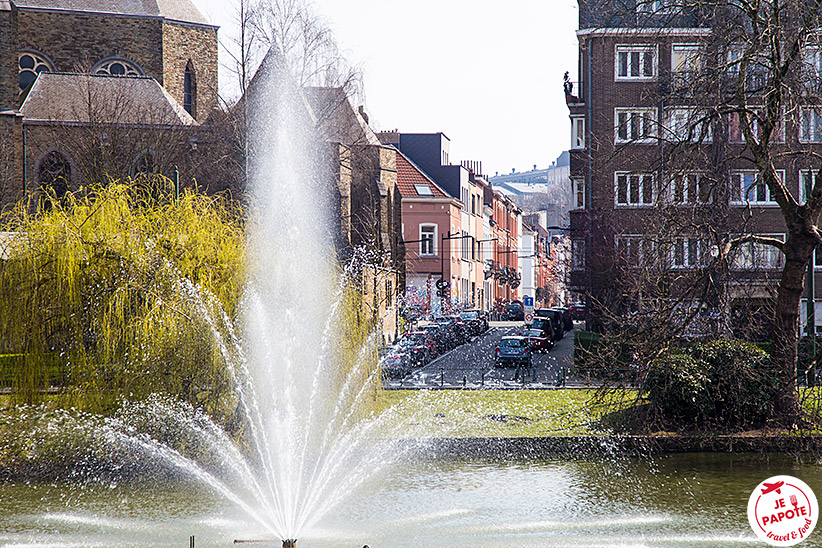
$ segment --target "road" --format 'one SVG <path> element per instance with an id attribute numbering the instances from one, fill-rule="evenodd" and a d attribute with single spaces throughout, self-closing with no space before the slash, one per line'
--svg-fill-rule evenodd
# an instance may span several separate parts
<path id="1" fill-rule="evenodd" d="M 433 388 L 453 389 L 466 388 L 542 388 L 557 387 L 559 378 L 570 369 L 573 355 L 573 332 L 567 333 L 548 353 L 535 355 L 533 371 L 523 371 L 513 367 L 495 368 L 493 364 L 494 348 L 502 336 L 518 334 L 522 328 L 522 322 L 491 322 L 491 327 L 486 333 L 420 367 L 401 380 L 393 380 L 385 387 L 390 388 L 418 389 Z"/>

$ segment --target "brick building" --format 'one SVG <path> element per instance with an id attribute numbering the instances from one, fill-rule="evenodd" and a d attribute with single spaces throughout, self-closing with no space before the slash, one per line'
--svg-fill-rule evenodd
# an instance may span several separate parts
<path id="1" fill-rule="evenodd" d="M 764 335 L 762 329 L 744 332 L 755 314 L 767 315 L 785 258 L 779 250 L 754 241 L 735 247 L 725 262 L 716 260 L 723 245 L 739 234 L 785 239 L 786 227 L 777 202 L 761 179 L 741 129 L 736 91 L 742 80 L 751 111 L 764 108 L 768 74 L 753 64 L 740 81 L 739 59 L 745 33 L 733 31 L 736 20 L 732 8 L 683 10 L 678 3 L 641 1 L 621 3 L 588 0 L 579 2 L 579 83 L 566 81 L 565 88 L 572 138 L 570 175 L 574 193 L 571 227 L 572 252 L 570 290 L 590 298 L 596 318 L 639 310 L 653 298 L 678 299 L 683 310 L 698 306 L 701 315 L 721 322 L 719 333 L 753 337 Z M 806 185 L 813 177 L 808 152 L 817 150 L 822 138 L 813 129 L 818 113 L 812 99 L 818 93 L 792 89 L 793 107 L 786 110 L 771 139 L 779 179 L 801 205 Z M 817 40 L 809 39 L 802 54 L 805 68 L 819 65 Z"/>
<path id="2" fill-rule="evenodd" d="M 89 179 L 96 180 L 98 174 L 82 169 L 94 148 L 97 159 L 106 158 L 109 174 L 127 176 L 143 171 L 160 171 L 170 175 L 172 165 L 178 165 L 184 173 L 200 138 L 195 130 L 208 118 L 217 106 L 217 27 L 208 23 L 189 0 L 132 2 L 124 0 L 4 0 L 0 2 L 0 203 L 6 205 L 20 198 L 24 192 L 47 185 L 62 193 Z M 118 147 L 127 125 L 129 140 L 140 142 L 139 146 Z M 165 143 L 175 150 L 173 158 L 162 158 L 158 146 Z M 180 129 L 172 137 L 165 129 Z"/>

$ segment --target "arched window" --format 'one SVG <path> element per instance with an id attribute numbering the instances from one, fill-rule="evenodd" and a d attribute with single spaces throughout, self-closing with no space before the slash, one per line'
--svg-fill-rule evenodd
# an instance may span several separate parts
<path id="1" fill-rule="evenodd" d="M 144 75 L 142 69 L 134 62 L 124 58 L 115 57 L 103 59 L 92 68 L 91 73 L 106 76 L 118 76 L 135 77 Z"/>
<path id="2" fill-rule="evenodd" d="M 50 189 L 57 199 L 64 197 L 68 191 L 71 180 L 71 166 L 69 160 L 60 152 L 56 150 L 52 150 L 44 155 L 40 160 L 37 169 L 38 181 L 42 190 Z"/>
<path id="3" fill-rule="evenodd" d="M 141 175 L 150 176 L 155 173 L 155 165 L 154 156 L 151 151 L 146 151 L 138 156 L 133 165 L 133 176 L 139 176 Z"/>
<path id="4" fill-rule="evenodd" d="M 54 68 L 50 61 L 42 54 L 32 51 L 24 51 L 19 54 L 18 59 L 19 87 L 21 91 L 26 90 L 35 80 L 38 74 L 42 72 L 53 72 Z"/>
<path id="5" fill-rule="evenodd" d="M 195 115 L 195 105 L 194 103 L 196 91 L 196 82 L 192 63 L 189 61 L 185 69 L 184 77 L 183 106 L 186 111 L 194 117 Z"/>

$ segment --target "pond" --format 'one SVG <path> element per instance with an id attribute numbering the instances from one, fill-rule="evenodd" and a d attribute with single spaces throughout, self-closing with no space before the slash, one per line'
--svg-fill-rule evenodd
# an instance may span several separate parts
<path id="1" fill-rule="evenodd" d="M 374 479 L 299 539 L 299 548 L 362 547 L 365 543 L 373 548 L 440 547 L 693 547 L 760 546 L 748 524 L 746 512 L 748 497 L 759 482 L 774 475 L 789 474 L 804 480 L 819 495 L 822 491 L 822 468 L 812 459 L 799 459 L 783 455 L 674 454 L 643 458 L 524 461 L 463 461 L 445 460 L 409 461 Z M 203 487 L 185 482 L 133 482 L 121 483 L 51 484 L 0 484 L 0 547 L 188 547 L 190 535 L 194 535 L 197 547 L 229 547 L 235 539 L 271 538 L 232 504 Z M 801 546 L 822 546 L 822 533 L 815 531 Z"/>

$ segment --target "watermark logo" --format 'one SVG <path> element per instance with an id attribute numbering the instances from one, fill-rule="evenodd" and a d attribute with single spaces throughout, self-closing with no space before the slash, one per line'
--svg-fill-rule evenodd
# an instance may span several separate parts
<path id="1" fill-rule="evenodd" d="M 813 531 L 818 519 L 818 503 L 813 491 L 802 481 L 791 476 L 774 476 L 760 483 L 750 496 L 748 506 L 748 516 L 750 525 L 759 538 L 773 546 L 792 546 L 801 542 Z"/>

